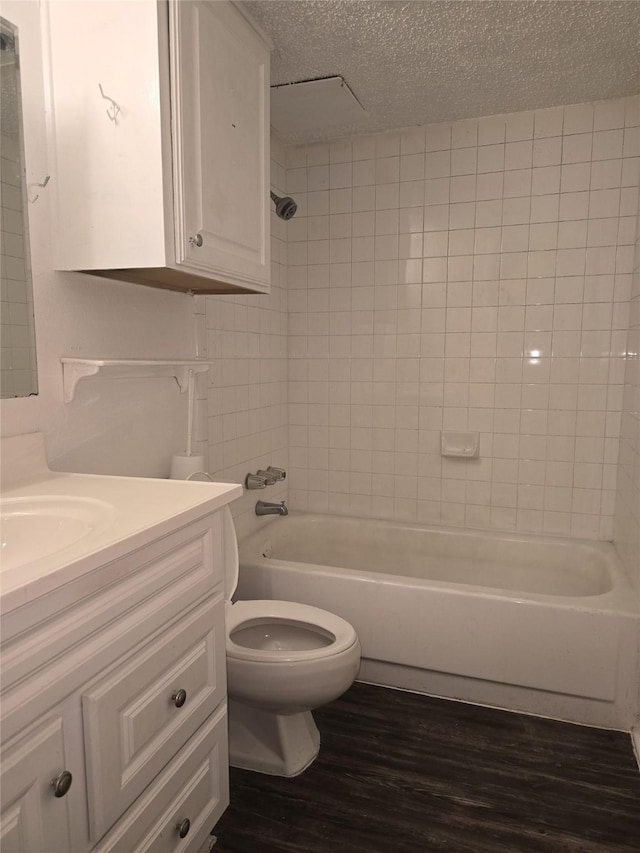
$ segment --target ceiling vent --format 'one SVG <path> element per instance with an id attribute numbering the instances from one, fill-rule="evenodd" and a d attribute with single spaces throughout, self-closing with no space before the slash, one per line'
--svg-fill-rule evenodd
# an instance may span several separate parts
<path id="1" fill-rule="evenodd" d="M 366 112 L 341 75 L 324 78 L 303 81 L 271 87 L 271 125 L 284 139 L 300 134 L 311 134 L 315 131 L 326 131 L 332 127 L 341 127 L 352 124 Z"/>

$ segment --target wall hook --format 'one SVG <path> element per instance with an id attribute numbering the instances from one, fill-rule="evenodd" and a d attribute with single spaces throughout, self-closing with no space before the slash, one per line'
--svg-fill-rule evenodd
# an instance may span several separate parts
<path id="1" fill-rule="evenodd" d="M 98 83 L 99 87 L 102 98 L 109 101 L 112 105 L 111 108 L 107 108 L 106 112 L 110 120 L 116 124 L 117 124 L 117 117 L 121 110 L 119 106 L 116 101 L 104 93 L 101 83 Z"/>
<path id="2" fill-rule="evenodd" d="M 32 189 L 36 187 L 45 188 L 48 184 L 50 180 L 50 176 L 46 175 L 43 182 L 32 182 L 28 184 L 28 199 L 29 203 L 35 203 L 39 197 L 39 192 L 32 196 Z"/>

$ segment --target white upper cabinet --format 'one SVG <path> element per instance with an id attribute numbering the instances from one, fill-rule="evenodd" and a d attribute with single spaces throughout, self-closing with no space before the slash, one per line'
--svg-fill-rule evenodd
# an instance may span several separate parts
<path id="1" fill-rule="evenodd" d="M 268 281 L 267 227 L 269 210 L 268 139 L 268 55 L 261 40 L 229 4 L 213 2 L 178 2 L 171 5 L 172 55 L 176 60 L 172 68 L 172 97 L 174 128 L 181 129 L 174 142 L 176 261 L 197 270 L 220 270 L 220 274 L 231 273 L 243 280 Z"/>
<path id="2" fill-rule="evenodd" d="M 48 5 L 51 76 L 51 136 L 55 158 L 53 181 L 57 202 L 57 269 L 84 271 L 148 285 L 203 293 L 268 292 L 270 280 L 269 233 L 269 47 L 232 3 L 219 0 L 130 0 L 124 4 L 100 0 L 54 0 Z"/>

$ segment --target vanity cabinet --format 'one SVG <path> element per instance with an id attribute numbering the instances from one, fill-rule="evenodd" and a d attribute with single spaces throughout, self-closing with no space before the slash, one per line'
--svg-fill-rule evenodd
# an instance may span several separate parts
<path id="1" fill-rule="evenodd" d="M 165 851 L 200 853 L 229 800 L 223 570 L 223 532 L 219 511 L 171 532 L 4 614 L 2 644 L 2 808 L 0 836 L 3 853 L 136 853 Z"/>
<path id="2" fill-rule="evenodd" d="M 56 267 L 165 288 L 203 293 L 268 292 L 270 283 L 269 188 L 269 46 L 231 2 L 219 0 L 130 0 L 124 4 L 100 0 L 53 0 L 47 6 L 49 39 L 51 108 L 50 133 L 55 162 L 52 185 L 57 206 Z"/>

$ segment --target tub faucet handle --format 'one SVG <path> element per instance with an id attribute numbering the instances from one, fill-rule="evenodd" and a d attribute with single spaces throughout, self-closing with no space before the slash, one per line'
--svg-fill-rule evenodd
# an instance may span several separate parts
<path id="1" fill-rule="evenodd" d="M 245 488 L 248 490 L 262 489 L 266 488 L 267 483 L 267 479 L 259 474 L 255 474 L 247 473 L 245 480 Z"/>
<path id="2" fill-rule="evenodd" d="M 269 469 L 265 470 L 257 470 L 257 476 L 263 478 L 268 486 L 275 484 L 277 479 Z"/>
<path id="3" fill-rule="evenodd" d="M 267 472 L 271 474 L 275 479 L 277 481 L 283 481 L 286 477 L 286 470 L 284 469 L 275 467 L 270 465 L 267 469 Z"/>

